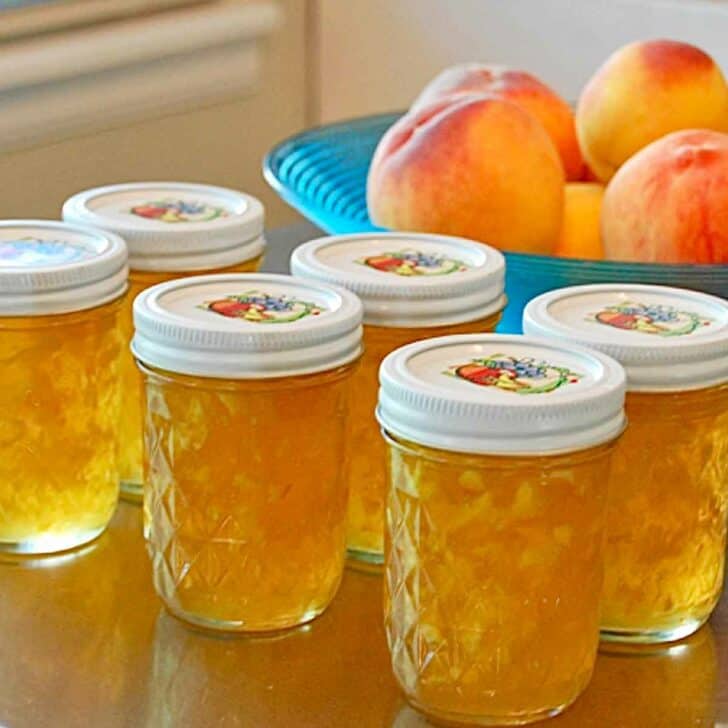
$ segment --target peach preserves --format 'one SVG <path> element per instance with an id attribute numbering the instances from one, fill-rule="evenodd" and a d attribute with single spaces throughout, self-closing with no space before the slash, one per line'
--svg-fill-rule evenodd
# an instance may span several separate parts
<path id="1" fill-rule="evenodd" d="M 281 629 L 310 621 L 328 606 L 338 586 L 344 563 L 347 486 L 342 455 L 346 438 L 351 375 L 361 348 L 361 304 L 348 292 L 300 282 L 285 275 L 225 274 L 177 280 L 147 289 L 135 302 L 135 335 L 133 347 L 145 379 L 145 515 L 155 588 L 169 610 L 186 621 L 213 629 L 256 632 Z"/>
<path id="2" fill-rule="evenodd" d="M 605 635 L 620 639 L 652 640 L 664 635 L 672 640 L 696 630 L 712 613 L 723 587 L 728 507 L 728 384 L 699 390 L 664 394 L 629 392 L 626 403 L 629 426 L 614 455 L 610 497 L 609 524 L 602 621 Z"/>
<path id="3" fill-rule="evenodd" d="M 623 430 L 624 371 L 615 361 L 578 347 L 568 349 L 524 337 L 486 334 L 444 337 L 407 346 L 389 355 L 382 364 L 378 415 L 388 444 L 389 483 L 385 578 L 385 622 L 394 673 L 409 702 L 436 719 L 462 724 L 493 725 L 531 722 L 558 713 L 575 700 L 590 680 L 597 651 L 609 461 L 614 441 Z"/>
<path id="4" fill-rule="evenodd" d="M 118 495 L 118 473 L 116 455 L 116 425 L 119 414 L 122 339 L 118 323 L 126 280 L 126 249 L 120 239 L 53 222 L 0 223 L 0 363 L 3 373 L 3 385 L 0 389 L 0 550 L 22 553 L 42 553 L 66 550 L 91 540 L 103 531 L 114 512 Z"/>
<path id="5" fill-rule="evenodd" d="M 394 349 L 421 339 L 444 335 L 493 331 L 498 322 L 503 305 L 504 258 L 494 249 L 463 239 L 421 234 L 376 233 L 372 234 L 333 236 L 308 242 L 294 251 L 291 262 L 293 272 L 304 277 L 337 283 L 358 294 L 364 305 L 364 352 L 361 364 L 354 376 L 355 397 L 352 402 L 352 430 L 349 442 L 350 460 L 349 481 L 351 490 L 349 504 L 347 541 L 350 557 L 371 564 L 381 564 L 383 559 L 384 525 L 384 506 L 386 494 L 385 450 L 374 414 L 377 399 L 379 366 L 383 358 Z"/>
<path id="6" fill-rule="evenodd" d="M 76 194 L 66 202 L 63 209 L 64 219 L 90 225 L 117 233 L 125 239 L 129 247 L 130 285 L 122 317 L 122 330 L 128 345 L 133 335 L 132 304 L 135 297 L 148 286 L 201 272 L 257 271 L 263 250 L 263 207 L 256 199 L 236 191 L 212 186 L 183 183 L 130 183 L 92 189 Z M 119 425 L 119 462 L 122 496 L 140 503 L 142 495 L 142 381 L 132 356 L 126 351 L 122 363 L 122 387 L 124 404 Z"/>
<path id="7" fill-rule="evenodd" d="M 529 333 L 585 344 L 617 357 L 627 370 L 627 431 L 616 447 L 609 484 L 608 533 L 605 557 L 605 582 L 602 607 L 602 638 L 622 642 L 670 642 L 692 633 L 707 619 L 715 606 L 723 584 L 728 506 L 728 301 L 688 290 L 646 285 L 607 284 L 567 288 L 545 294 L 531 301 L 524 312 L 524 329 Z"/>

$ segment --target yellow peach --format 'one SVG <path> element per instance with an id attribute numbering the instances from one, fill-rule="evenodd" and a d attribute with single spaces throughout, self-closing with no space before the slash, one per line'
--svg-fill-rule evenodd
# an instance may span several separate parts
<path id="1" fill-rule="evenodd" d="M 539 122 L 518 106 L 497 96 L 483 95 L 467 95 L 454 99 L 440 101 L 406 114 L 388 130 L 378 145 L 369 171 L 367 194 L 370 216 L 375 224 L 397 230 L 421 231 L 457 235 L 482 241 L 506 250 L 547 254 L 553 251 L 561 224 L 564 178 L 560 159 L 553 144 Z"/>
<path id="2" fill-rule="evenodd" d="M 536 118 L 543 126 L 559 152 L 567 180 L 580 180 L 584 172 L 584 164 L 576 136 L 574 115 L 570 107 L 555 91 L 531 74 L 497 65 L 470 63 L 451 67 L 444 70 L 429 83 L 414 102 L 411 110 L 417 110 L 436 101 L 474 93 L 486 93 L 498 96 L 516 104 Z"/>
<path id="3" fill-rule="evenodd" d="M 585 259 L 602 259 L 604 255 L 600 229 L 600 218 L 604 188 L 600 183 L 576 182 L 565 185 L 563 222 L 555 251 L 556 256 Z"/>
<path id="4" fill-rule="evenodd" d="M 584 88 L 578 103 L 576 118 L 577 132 L 583 155 L 587 163 L 601 181 L 607 182 L 627 159 L 648 144 L 667 134 L 681 129 L 702 128 L 728 132 L 728 86 L 719 68 L 710 56 L 695 46 L 671 40 L 654 40 L 630 44 L 616 51 L 592 77 Z"/>
<path id="5" fill-rule="evenodd" d="M 607 259 L 667 263 L 728 263 L 728 134 L 705 130 L 686 130 L 670 134 L 645 147 L 622 166 L 607 187 L 602 206 L 602 237 Z"/>

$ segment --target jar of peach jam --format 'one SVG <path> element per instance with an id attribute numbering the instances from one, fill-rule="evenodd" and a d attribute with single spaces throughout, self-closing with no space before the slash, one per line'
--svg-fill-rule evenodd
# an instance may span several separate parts
<path id="1" fill-rule="evenodd" d="M 602 639 L 631 642 L 658 642 L 676 640 L 693 632 L 706 621 L 716 604 L 723 585 L 728 504 L 728 301 L 691 291 L 657 286 L 606 284 L 560 289 L 533 299 L 524 312 L 524 327 L 528 332 L 587 345 L 612 355 L 624 365 L 628 379 L 626 409 L 630 426 L 615 450 L 611 477 L 602 619 Z"/>
<path id="2" fill-rule="evenodd" d="M 388 449 L 389 488 L 386 519 L 385 624 L 394 673 L 409 702 L 437 720 L 457 724 L 486 725 L 527 723 L 559 713 L 575 700 L 590 680 L 599 638 L 599 613 L 608 468 L 613 445 L 623 430 L 625 376 L 622 367 L 609 357 L 585 349 L 514 335 L 487 334 L 443 337 L 410 344 L 388 355 L 381 365 L 378 417 Z"/>
<path id="3" fill-rule="evenodd" d="M 283 629 L 311 621 L 327 607 L 338 587 L 344 565 L 347 488 L 343 458 L 352 374 L 361 352 L 361 303 L 348 291 L 280 275 L 228 274 L 186 278 L 153 286 L 138 296 L 134 304 L 135 334 L 132 347 L 145 380 L 145 528 L 152 560 L 155 588 L 170 612 L 188 622 L 210 629 L 255 632 Z"/>
<path id="4" fill-rule="evenodd" d="M 123 311 L 122 328 L 128 343 L 133 335 L 132 302 L 141 291 L 154 284 L 202 272 L 258 271 L 265 245 L 263 234 L 264 214 L 261 203 L 249 195 L 225 188 L 189 183 L 150 182 L 122 184 L 92 189 L 73 195 L 63 206 L 63 220 L 89 225 L 119 234 L 129 247 L 129 290 Z M 122 367 L 124 401 L 119 430 L 121 491 L 124 498 L 140 503 L 142 494 L 141 377 L 130 354 L 125 352 Z"/>
<path id="5" fill-rule="evenodd" d="M 504 307 L 504 258 L 498 251 L 482 244 L 458 238 L 426 234 L 377 233 L 326 237 L 306 243 L 295 250 L 290 261 L 293 274 L 340 285 L 356 293 L 364 305 L 364 352 L 361 366 L 355 375 L 356 396 L 353 402 L 352 433 L 350 440 L 350 493 L 347 540 L 349 557 L 373 565 L 383 562 L 384 506 L 386 489 L 385 450 L 374 415 L 378 386 L 378 369 L 383 357 L 398 347 L 422 339 L 444 335 L 494 331 Z"/>
<path id="6" fill-rule="evenodd" d="M 67 550 L 94 539 L 107 527 L 118 499 L 118 474 L 115 443 L 120 401 L 120 362 L 123 343 L 119 325 L 123 298 L 127 285 L 127 250 L 122 240 L 114 235 L 50 221 L 0 221 L 0 368 L 3 374 L 0 389 L 0 551 L 37 554 Z"/>

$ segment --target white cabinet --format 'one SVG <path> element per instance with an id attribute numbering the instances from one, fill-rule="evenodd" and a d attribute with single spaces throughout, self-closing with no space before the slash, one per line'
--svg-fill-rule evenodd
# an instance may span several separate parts
<path id="1" fill-rule="evenodd" d="M 243 189 L 264 199 L 271 225 L 281 224 L 295 217 L 261 178 L 261 157 L 274 143 L 306 126 L 306 9 L 305 0 L 221 0 L 174 11 L 23 40 L 3 46 L 0 59 L 0 178 L 4 181 L 0 217 L 58 217 L 63 199 L 81 189 L 113 182 L 168 179 L 207 182 Z"/>

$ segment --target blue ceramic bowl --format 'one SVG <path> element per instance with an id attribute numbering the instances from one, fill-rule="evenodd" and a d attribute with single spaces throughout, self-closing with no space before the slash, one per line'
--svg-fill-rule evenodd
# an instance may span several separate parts
<path id="1" fill-rule="evenodd" d="M 366 178 L 372 155 L 380 138 L 401 114 L 384 114 L 319 127 L 302 132 L 278 144 L 264 159 L 264 173 L 267 180 L 284 200 L 325 231 L 332 234 L 364 232 L 380 230 L 369 220 L 366 204 Z M 509 302 L 498 330 L 502 332 L 520 332 L 523 307 L 530 299 L 546 291 L 570 285 L 611 282 L 632 282 L 670 285 L 703 291 L 728 299 L 728 265 L 665 265 L 581 260 L 515 253 L 506 253 L 507 270 L 506 287 Z"/>

